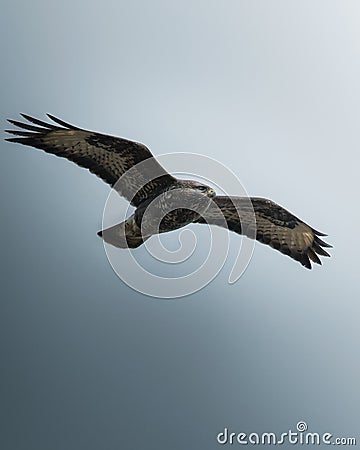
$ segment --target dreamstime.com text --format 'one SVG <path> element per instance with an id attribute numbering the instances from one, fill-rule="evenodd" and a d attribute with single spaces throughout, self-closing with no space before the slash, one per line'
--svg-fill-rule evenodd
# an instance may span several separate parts
<path id="1" fill-rule="evenodd" d="M 228 445 L 281 445 L 285 444 L 296 445 L 329 445 L 352 446 L 356 445 L 356 437 L 334 437 L 332 433 L 326 432 L 325 433 L 309 432 L 307 422 L 301 421 L 296 424 L 296 431 L 289 430 L 282 433 L 267 432 L 259 433 L 253 432 L 249 433 L 241 432 L 238 433 L 231 431 L 226 427 L 218 433 L 216 439 L 219 445 Z"/>

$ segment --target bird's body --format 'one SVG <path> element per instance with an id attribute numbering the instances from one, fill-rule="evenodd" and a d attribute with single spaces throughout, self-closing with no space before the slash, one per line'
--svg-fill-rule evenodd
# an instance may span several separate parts
<path id="1" fill-rule="evenodd" d="M 6 140 L 38 148 L 57 156 L 66 158 L 100 177 L 137 209 L 126 221 L 97 233 L 107 242 L 120 248 L 136 248 L 154 234 L 168 232 L 185 226 L 191 223 L 207 223 L 224 227 L 239 234 L 244 234 L 274 248 L 298 261 L 307 268 L 311 268 L 310 260 L 321 265 L 318 255 L 329 256 L 323 247 L 331 247 L 319 238 L 323 235 L 274 202 L 265 199 L 221 196 L 215 196 L 215 191 L 210 187 L 192 180 L 180 180 L 171 175 L 159 164 L 145 145 L 133 141 L 81 129 L 49 115 L 56 125 L 47 123 L 23 114 L 30 123 L 8 120 L 21 130 L 5 130 L 17 136 Z"/>
<path id="2" fill-rule="evenodd" d="M 155 197 L 151 197 L 139 204 L 134 213 L 126 221 L 98 233 L 105 241 L 120 248 L 136 248 L 139 246 L 152 235 L 172 231 L 181 228 L 200 219 L 201 215 L 209 208 L 214 191 L 210 188 L 203 192 L 197 192 L 196 186 L 206 187 L 204 185 L 188 180 L 177 180 L 173 187 L 167 189 Z"/>

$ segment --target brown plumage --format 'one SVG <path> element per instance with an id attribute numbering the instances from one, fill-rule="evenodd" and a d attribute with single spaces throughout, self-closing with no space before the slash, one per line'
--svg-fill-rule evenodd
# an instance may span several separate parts
<path id="1" fill-rule="evenodd" d="M 116 188 L 122 196 L 131 202 L 133 206 L 137 206 L 149 197 L 147 192 L 160 192 L 175 183 L 176 179 L 166 172 L 164 168 L 156 161 L 148 148 L 143 144 L 128 140 L 81 129 L 65 122 L 49 114 L 49 118 L 53 120 L 57 125 L 50 124 L 31 117 L 26 114 L 21 115 L 35 126 L 13 120 L 7 120 L 12 124 L 25 130 L 6 130 L 6 132 L 18 136 L 14 138 L 7 138 L 8 141 L 31 146 L 60 157 L 64 157 L 82 167 L 88 169 L 111 186 Z M 131 168 L 134 168 L 131 177 L 124 177 L 122 183 L 117 181 Z M 147 162 L 141 165 L 142 171 L 136 170 L 136 165 L 145 161 Z"/>
<path id="2" fill-rule="evenodd" d="M 250 198 L 217 196 L 213 200 L 211 205 L 197 221 L 199 223 L 206 223 L 226 227 L 231 231 L 254 238 L 260 242 L 266 244 L 301 263 L 306 268 L 311 269 L 311 261 L 318 264 L 322 264 L 318 256 L 330 256 L 322 247 L 332 247 L 319 238 L 325 234 L 314 229 L 280 206 L 270 200 L 259 198 Z"/>
<path id="3" fill-rule="evenodd" d="M 137 208 L 132 216 L 120 224 L 97 233 L 106 241 L 120 248 L 136 248 L 153 234 L 166 232 L 185 226 L 190 223 L 207 223 L 226 227 L 230 230 L 257 240 L 289 256 L 311 270 L 311 261 L 321 265 L 320 256 L 330 256 L 322 247 L 332 247 L 319 238 L 325 235 L 317 231 L 280 206 L 269 200 L 258 198 L 224 197 L 214 197 L 214 190 L 207 186 L 191 180 L 180 180 L 172 176 L 159 164 L 145 145 L 133 141 L 81 129 L 65 122 L 51 115 L 47 115 L 55 124 L 46 122 L 21 114 L 29 123 L 9 120 L 9 122 L 21 129 L 5 131 L 17 137 L 8 138 L 7 141 L 28 145 L 69 160 L 97 175 Z M 147 209 L 151 203 L 153 207 L 150 215 L 146 215 Z M 146 217 L 145 227 L 143 221 Z"/>

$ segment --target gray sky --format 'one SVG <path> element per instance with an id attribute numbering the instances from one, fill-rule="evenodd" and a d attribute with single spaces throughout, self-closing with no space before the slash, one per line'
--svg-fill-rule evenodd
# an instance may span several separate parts
<path id="1" fill-rule="evenodd" d="M 168 301 L 145 297 L 129 289 L 113 273 L 96 232 L 100 229 L 103 208 L 110 189 L 100 180 L 66 161 L 2 141 L 0 172 L 2 216 L 2 296 L 0 316 L 1 344 L 1 448 L 13 450 L 46 449 L 217 449 L 216 434 L 226 426 L 238 432 L 286 431 L 305 419 L 311 431 L 328 431 L 337 436 L 355 435 L 358 430 L 359 404 L 359 366 L 358 195 L 360 92 L 360 7 L 357 1 L 181 1 L 85 2 L 3 1 L 0 20 L 2 65 L 1 124 L 23 112 L 42 118 L 47 111 L 79 126 L 142 141 L 156 154 L 182 151 L 200 153 L 221 161 L 238 175 L 250 195 L 269 197 L 329 236 L 333 257 L 311 271 L 259 243 L 245 275 L 234 285 L 227 284 L 229 266 L 206 288 L 184 299 Z M 235 249 L 240 237 L 233 235 L 230 243 Z"/>

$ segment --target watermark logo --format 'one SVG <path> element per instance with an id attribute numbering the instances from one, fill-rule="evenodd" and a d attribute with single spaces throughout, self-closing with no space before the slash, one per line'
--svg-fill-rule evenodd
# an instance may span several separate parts
<path id="1" fill-rule="evenodd" d="M 308 431 L 308 424 L 304 421 L 299 421 L 296 425 L 296 430 L 290 430 L 281 433 L 267 432 L 260 433 L 254 432 L 249 433 L 241 432 L 235 432 L 230 430 L 226 427 L 220 432 L 216 436 L 217 443 L 221 445 L 268 445 L 282 445 L 286 444 L 295 445 L 332 445 L 353 446 L 357 445 L 355 437 L 334 437 L 332 433 L 327 432 L 321 433 Z"/>
<path id="2" fill-rule="evenodd" d="M 244 272 L 250 261 L 255 245 L 254 240 L 237 236 L 236 242 L 237 252 L 230 248 L 230 234 L 227 229 L 227 222 L 220 209 L 216 211 L 219 227 L 202 224 L 192 224 L 164 233 L 154 233 L 149 239 L 146 234 L 152 234 L 151 230 L 159 229 L 166 215 L 174 210 L 189 209 L 201 215 L 204 211 L 203 205 L 194 203 L 191 208 L 181 195 L 166 209 L 167 192 L 159 194 L 146 205 L 141 225 L 142 233 L 145 237 L 144 242 L 137 248 L 118 248 L 104 241 L 105 250 L 111 266 L 120 279 L 133 289 L 141 293 L 158 298 L 179 298 L 196 292 L 209 284 L 219 273 L 228 261 L 230 266 L 228 280 L 230 284 L 236 282 Z M 218 161 L 202 155 L 190 153 L 172 153 L 158 156 L 158 162 L 177 178 L 197 181 L 214 188 L 218 196 L 225 195 L 241 196 L 243 200 L 242 207 L 246 208 L 246 230 L 252 230 L 255 239 L 256 223 L 252 203 L 239 179 L 231 170 Z M 146 160 L 134 166 L 121 177 L 108 197 L 103 214 L 103 230 L 111 228 L 118 232 L 116 225 L 137 213 L 117 193 L 122 189 L 133 189 L 133 196 L 138 190 L 138 186 L 131 186 L 134 179 L 140 180 L 143 187 L 160 175 L 149 166 L 152 160 Z M 241 226 L 241 211 L 239 211 L 239 221 Z M 197 175 L 205 172 L 205 177 Z M 217 208 L 213 201 L 212 207 Z"/>

